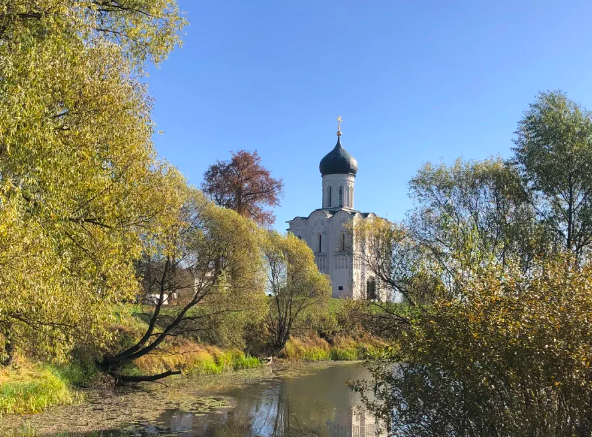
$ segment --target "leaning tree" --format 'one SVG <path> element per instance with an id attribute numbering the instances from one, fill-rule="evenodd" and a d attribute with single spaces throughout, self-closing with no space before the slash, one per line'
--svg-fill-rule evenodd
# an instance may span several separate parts
<path id="1" fill-rule="evenodd" d="M 133 345 L 115 354 L 103 357 L 100 367 L 121 382 L 151 381 L 181 372 L 177 369 L 171 369 L 157 375 L 127 376 L 121 374 L 122 366 L 156 350 L 168 338 L 202 329 L 204 318 L 211 315 L 197 310 L 207 301 L 223 302 L 213 311 L 248 311 L 264 301 L 261 259 L 259 255 L 257 229 L 253 222 L 226 208 L 221 208 L 206 200 L 199 191 L 190 189 L 186 200 L 178 215 L 178 220 L 158 234 L 146 236 L 148 254 L 140 264 L 140 272 L 148 291 L 153 297 L 154 304 L 148 314 L 148 326 L 141 338 Z M 176 293 L 185 293 L 180 305 L 166 306 Z"/>

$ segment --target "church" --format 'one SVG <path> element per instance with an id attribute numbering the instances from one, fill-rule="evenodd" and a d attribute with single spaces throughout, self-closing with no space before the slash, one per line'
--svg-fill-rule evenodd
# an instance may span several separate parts
<path id="1" fill-rule="evenodd" d="M 337 144 L 320 162 L 319 168 L 322 178 L 322 207 L 315 210 L 306 217 L 296 217 L 288 222 L 289 226 L 288 231 L 306 242 L 314 253 L 316 264 L 320 272 L 329 275 L 332 286 L 332 296 L 341 298 L 386 300 L 387 290 L 381 286 L 371 271 L 356 255 L 356 251 L 364 250 L 355 240 L 355 233 L 349 232 L 345 226 L 349 223 L 361 220 L 374 220 L 377 216 L 373 213 L 364 213 L 354 209 L 355 190 L 355 180 L 358 169 L 357 161 L 341 145 L 341 117 L 338 118 Z"/>

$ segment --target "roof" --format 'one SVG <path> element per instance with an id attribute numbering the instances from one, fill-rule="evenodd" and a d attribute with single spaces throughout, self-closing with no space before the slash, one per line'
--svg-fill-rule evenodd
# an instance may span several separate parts
<path id="1" fill-rule="evenodd" d="M 326 155 L 320 162 L 319 169 L 323 176 L 331 174 L 350 174 L 355 176 L 358 170 L 357 160 L 350 155 L 341 145 L 340 136 L 338 136 L 337 143 L 333 150 Z"/>
<path id="2" fill-rule="evenodd" d="M 308 217 L 298 216 L 294 217 L 294 219 L 285 222 L 288 223 L 298 219 L 303 220 L 308 220 L 314 213 L 319 212 L 324 212 L 327 217 L 333 217 L 336 213 L 341 212 L 348 213 L 346 214 L 353 215 L 360 214 L 363 218 L 367 218 L 372 215 L 378 217 L 375 213 L 369 212 L 361 212 L 356 210 L 344 209 L 315 209 Z"/>

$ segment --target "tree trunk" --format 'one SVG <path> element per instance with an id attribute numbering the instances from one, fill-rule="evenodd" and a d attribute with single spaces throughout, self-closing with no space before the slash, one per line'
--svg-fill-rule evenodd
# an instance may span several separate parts
<path id="1" fill-rule="evenodd" d="M 128 376 L 116 374 L 111 374 L 116 380 L 117 384 L 124 383 L 152 382 L 165 378 L 169 376 L 174 375 L 181 374 L 181 371 L 174 371 L 170 370 L 159 374 L 153 375 Z"/>
<path id="2" fill-rule="evenodd" d="M 0 362 L 1 365 L 6 367 L 10 365 L 13 361 L 14 357 L 14 345 L 11 340 L 10 336 L 7 335 L 6 338 L 5 344 L 4 346 L 5 356 Z"/>

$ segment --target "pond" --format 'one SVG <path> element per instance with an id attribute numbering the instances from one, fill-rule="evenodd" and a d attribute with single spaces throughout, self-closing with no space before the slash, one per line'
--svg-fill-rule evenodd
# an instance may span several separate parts
<path id="1" fill-rule="evenodd" d="M 3 426 L 19 427 L 25 432 L 37 435 L 53 435 L 66 432 L 71 436 L 98 435 L 154 435 L 267 437 L 272 436 L 298 436 L 357 437 L 386 436 L 370 414 L 362 409 L 359 397 L 345 385 L 348 380 L 370 378 L 362 363 L 302 365 L 280 369 L 267 368 L 211 377 L 174 380 L 166 386 L 155 384 L 114 392 L 94 393 L 81 405 L 53 408 L 42 414 L 25 417 L 9 417 Z"/>

